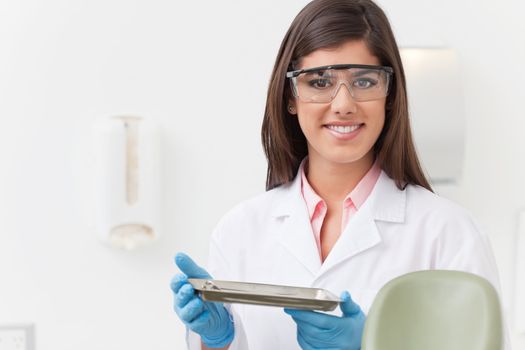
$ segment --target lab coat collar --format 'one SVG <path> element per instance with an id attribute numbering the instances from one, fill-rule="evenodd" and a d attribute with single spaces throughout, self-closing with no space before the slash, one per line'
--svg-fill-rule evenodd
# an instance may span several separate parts
<path id="1" fill-rule="evenodd" d="M 305 266 L 317 279 L 340 263 L 364 251 L 373 247 L 381 242 L 381 236 L 375 221 L 382 221 L 396 223 L 401 223 L 405 221 L 406 191 L 399 190 L 392 179 L 382 170 L 379 178 L 368 198 L 360 209 L 354 215 L 341 235 L 322 265 L 313 234 L 305 201 L 301 195 L 301 182 L 300 171 L 292 182 L 281 186 L 276 205 L 272 211 L 274 219 L 282 221 L 280 240 L 281 244 Z"/>
<path id="2" fill-rule="evenodd" d="M 301 170 L 300 168 L 298 174 L 292 182 L 281 186 L 280 190 L 282 196 L 277 199 L 276 203 L 278 203 L 274 209 L 273 216 L 278 220 L 282 221 L 280 236 L 280 240 L 281 244 L 314 275 L 318 272 L 321 266 L 321 259 L 314 236 L 311 225 L 307 206 L 301 193 Z"/>

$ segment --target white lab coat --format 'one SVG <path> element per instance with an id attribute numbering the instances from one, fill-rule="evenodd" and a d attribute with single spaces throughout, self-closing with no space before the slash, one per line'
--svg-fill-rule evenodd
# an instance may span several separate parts
<path id="1" fill-rule="evenodd" d="M 499 290 L 498 274 L 487 237 L 481 233 L 468 213 L 459 206 L 421 187 L 410 185 L 404 190 L 399 190 L 392 179 L 382 172 L 373 190 L 366 201 L 351 219 L 323 263 L 321 262 L 312 231 L 306 205 L 301 194 L 301 177 L 297 175 L 293 181 L 240 204 L 223 217 L 212 234 L 208 271 L 216 279 L 323 288 L 338 295 L 346 289 L 367 314 L 378 290 L 390 280 L 405 273 L 428 269 L 448 269 L 468 271 L 486 278 Z M 296 340 L 296 325 L 282 308 L 233 304 L 229 306 L 234 318 L 236 335 L 231 350 L 301 349 Z M 198 336 L 188 331 L 189 349 L 200 349 Z M 332 313 L 340 315 L 340 309 Z"/>

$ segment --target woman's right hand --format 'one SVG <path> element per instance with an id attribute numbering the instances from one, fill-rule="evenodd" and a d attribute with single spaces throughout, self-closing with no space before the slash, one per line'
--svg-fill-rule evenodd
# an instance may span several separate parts
<path id="1" fill-rule="evenodd" d="M 185 325 L 194 332 L 200 335 L 203 343 L 210 348 L 219 348 L 224 347 L 230 344 L 234 337 L 234 327 L 229 313 L 222 303 L 210 302 L 203 301 L 195 292 L 192 286 L 188 281 L 188 278 L 212 279 L 212 277 L 202 268 L 197 265 L 190 257 L 183 253 L 178 253 L 175 257 L 175 263 L 183 273 L 174 276 L 171 282 L 171 288 L 174 294 L 174 308 L 176 313 Z"/>

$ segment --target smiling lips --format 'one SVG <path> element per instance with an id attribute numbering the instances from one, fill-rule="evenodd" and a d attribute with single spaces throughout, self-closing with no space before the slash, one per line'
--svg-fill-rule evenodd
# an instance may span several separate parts
<path id="1" fill-rule="evenodd" d="M 344 133 L 342 134 L 350 133 L 358 129 L 362 124 L 356 124 L 354 125 L 341 126 L 339 125 L 326 125 L 327 128 L 331 130 L 335 131 L 339 133 Z"/>
<path id="2" fill-rule="evenodd" d="M 324 125 L 329 131 L 335 137 L 340 140 L 349 140 L 354 138 L 359 132 L 364 123 L 359 124 L 347 125 L 340 125 L 328 124 Z"/>

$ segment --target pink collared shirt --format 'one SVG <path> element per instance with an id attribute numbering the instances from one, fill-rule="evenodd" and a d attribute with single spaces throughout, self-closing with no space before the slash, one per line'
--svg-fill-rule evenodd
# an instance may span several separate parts
<path id="1" fill-rule="evenodd" d="M 381 173 L 381 168 L 376 160 L 370 169 L 351 192 L 345 198 L 343 202 L 343 211 L 341 228 L 342 233 L 350 219 L 364 203 L 373 189 Z M 306 177 L 304 166 L 307 160 L 305 159 L 301 167 L 301 192 L 306 203 L 313 232 L 320 256 L 322 258 L 321 241 L 321 228 L 327 212 L 327 206 L 324 200 L 313 190 Z"/>

